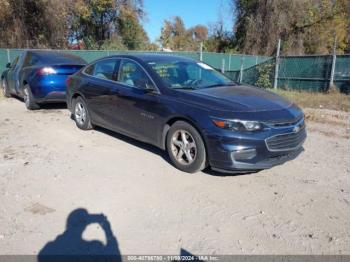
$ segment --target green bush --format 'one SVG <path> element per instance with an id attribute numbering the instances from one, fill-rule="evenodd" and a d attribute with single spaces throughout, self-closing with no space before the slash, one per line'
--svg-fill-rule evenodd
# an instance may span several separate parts
<path id="1" fill-rule="evenodd" d="M 263 88 L 272 88 L 272 78 L 273 74 L 272 74 L 274 66 L 273 63 L 264 63 L 262 64 L 257 66 L 258 79 L 257 80 L 255 84 L 257 86 Z"/>

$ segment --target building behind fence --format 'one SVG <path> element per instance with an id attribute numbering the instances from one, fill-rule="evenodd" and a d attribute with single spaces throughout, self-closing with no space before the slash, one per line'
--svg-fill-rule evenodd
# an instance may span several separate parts
<path id="1" fill-rule="evenodd" d="M 254 85 L 265 88 L 272 88 L 276 80 L 276 87 L 314 91 L 323 91 L 328 89 L 332 80 L 332 72 L 334 83 L 338 89 L 345 93 L 350 93 L 350 55 L 343 55 L 335 56 L 331 55 L 313 56 L 282 56 L 277 59 L 272 57 L 215 53 L 201 52 L 146 52 L 149 53 L 161 53 L 167 55 L 178 55 L 200 60 L 223 72 L 235 81 L 245 84 Z M 88 62 L 106 56 L 120 54 L 129 54 L 138 53 L 141 51 L 105 51 L 83 50 L 60 50 L 60 51 L 77 55 L 83 58 Z M 0 72 L 4 71 L 6 63 L 11 61 L 23 51 L 19 49 L 0 49 Z M 277 77 L 275 77 L 276 65 L 276 61 L 278 61 L 278 68 Z M 334 70 L 331 69 L 334 61 Z"/>

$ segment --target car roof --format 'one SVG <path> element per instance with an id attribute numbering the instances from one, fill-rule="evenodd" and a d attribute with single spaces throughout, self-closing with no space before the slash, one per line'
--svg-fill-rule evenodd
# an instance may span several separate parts
<path id="1" fill-rule="evenodd" d="M 138 53 L 134 54 L 129 54 L 117 55 L 109 56 L 109 58 L 113 57 L 118 58 L 124 57 L 125 58 L 132 58 L 136 59 L 141 60 L 147 63 L 147 62 L 162 61 L 174 60 L 179 61 L 194 61 L 193 59 L 182 56 L 170 54 L 168 53 L 163 54 L 155 53 Z"/>

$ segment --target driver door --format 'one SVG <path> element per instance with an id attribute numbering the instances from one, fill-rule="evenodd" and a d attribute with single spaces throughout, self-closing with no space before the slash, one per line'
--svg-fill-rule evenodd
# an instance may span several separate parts
<path id="1" fill-rule="evenodd" d="M 155 144 L 158 140 L 161 131 L 162 115 L 166 112 L 167 108 L 162 102 L 161 96 L 153 82 L 143 67 L 135 61 L 130 59 L 123 59 L 120 64 L 118 77 L 119 101 L 119 108 L 117 108 L 117 104 L 113 105 L 121 118 L 124 125 L 130 135 L 142 141 Z"/>

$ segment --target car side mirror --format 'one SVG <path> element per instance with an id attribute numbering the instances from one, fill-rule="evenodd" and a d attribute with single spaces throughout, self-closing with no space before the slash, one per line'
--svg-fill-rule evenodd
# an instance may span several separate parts
<path id="1" fill-rule="evenodd" d="M 6 68 L 11 68 L 11 63 L 7 63 L 6 66 Z"/>
<path id="2" fill-rule="evenodd" d="M 151 82 L 147 79 L 138 79 L 138 80 L 134 82 L 136 82 L 136 86 L 145 91 L 146 92 L 152 92 L 156 90 L 156 89 L 153 83 Z"/>
<path id="3" fill-rule="evenodd" d="M 145 86 L 145 90 L 148 92 L 152 92 L 156 90 L 155 86 L 153 84 L 149 83 L 148 82 Z"/>

